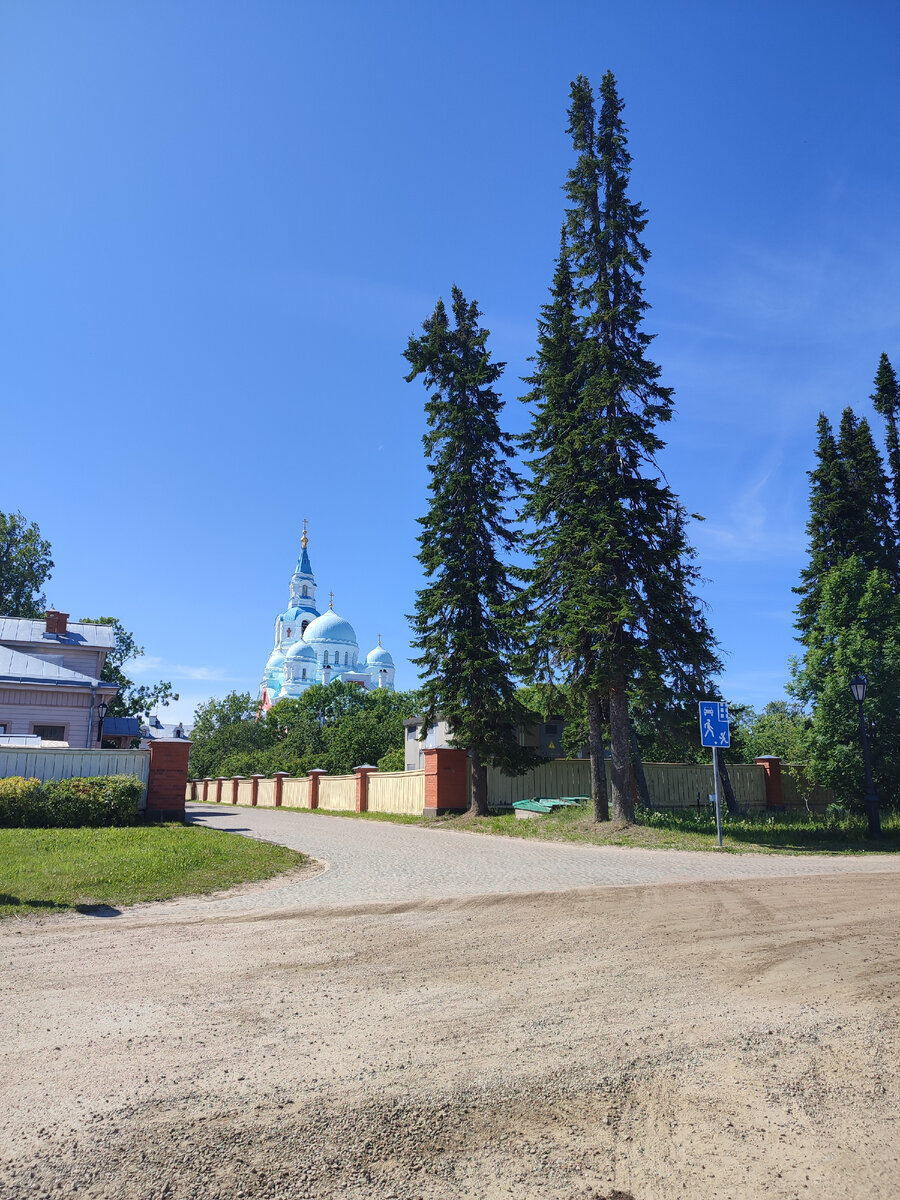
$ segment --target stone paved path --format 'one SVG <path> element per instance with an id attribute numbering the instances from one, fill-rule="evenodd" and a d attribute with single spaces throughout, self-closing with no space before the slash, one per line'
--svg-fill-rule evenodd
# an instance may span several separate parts
<path id="1" fill-rule="evenodd" d="M 188 816 L 196 823 L 286 845 L 324 861 L 329 869 L 314 877 L 220 898 L 190 898 L 128 910 L 137 917 L 153 913 L 164 919 L 224 916 L 299 908 L 329 908 L 385 902 L 418 902 L 449 897 L 555 891 L 574 888 L 849 873 L 900 873 L 898 856 L 792 856 L 649 850 L 529 841 L 303 813 L 237 807 L 188 804 Z"/>

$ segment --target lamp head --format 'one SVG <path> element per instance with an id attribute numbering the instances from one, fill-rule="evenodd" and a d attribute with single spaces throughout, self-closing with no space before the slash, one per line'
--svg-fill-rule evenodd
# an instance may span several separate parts
<path id="1" fill-rule="evenodd" d="M 108 709 L 108 705 L 105 701 L 101 701 L 98 706 L 98 715 L 101 722 L 105 719 Z"/>
<path id="2" fill-rule="evenodd" d="M 867 677 L 863 674 L 857 674 L 850 680 L 850 688 L 855 700 L 860 704 L 865 700 L 867 689 Z"/>

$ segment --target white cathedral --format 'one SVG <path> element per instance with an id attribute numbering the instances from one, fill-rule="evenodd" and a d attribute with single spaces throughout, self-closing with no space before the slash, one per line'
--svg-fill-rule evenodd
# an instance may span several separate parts
<path id="1" fill-rule="evenodd" d="M 316 586 L 307 550 L 308 540 L 305 520 L 300 557 L 290 583 L 290 606 L 275 619 L 275 645 L 266 665 L 260 691 L 260 706 L 265 711 L 282 698 L 300 696 L 305 689 L 315 683 L 326 684 L 338 679 L 354 683 L 367 689 L 384 688 L 393 689 L 395 668 L 392 656 L 382 647 L 380 635 L 377 644 L 361 663 L 356 633 L 350 623 L 333 611 L 333 592 L 328 611 L 321 615 L 315 606 Z"/>

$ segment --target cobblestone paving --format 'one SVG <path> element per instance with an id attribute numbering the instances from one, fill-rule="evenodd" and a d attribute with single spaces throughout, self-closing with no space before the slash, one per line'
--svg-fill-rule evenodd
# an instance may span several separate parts
<path id="1" fill-rule="evenodd" d="M 706 852 L 666 851 L 537 842 L 295 812 L 195 804 L 187 806 L 190 819 L 200 824 L 282 844 L 303 851 L 326 863 L 329 869 L 314 877 L 222 898 L 191 898 L 140 908 L 141 917 L 152 911 L 163 919 L 223 916 L 298 908 L 328 908 L 387 902 L 418 902 L 448 897 L 557 891 L 575 888 L 846 873 L 900 872 L 897 856 L 721 855 Z"/>

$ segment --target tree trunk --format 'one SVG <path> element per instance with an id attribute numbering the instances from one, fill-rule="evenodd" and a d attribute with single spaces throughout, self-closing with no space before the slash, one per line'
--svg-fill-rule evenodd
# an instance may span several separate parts
<path id="1" fill-rule="evenodd" d="M 610 688 L 609 701 L 611 753 L 612 809 L 614 819 L 634 823 L 634 803 L 631 785 L 631 730 L 624 676 L 618 676 Z"/>
<path id="2" fill-rule="evenodd" d="M 602 707 L 600 694 L 592 691 L 587 697 L 587 706 L 591 771 L 591 792 L 595 822 L 609 821 L 609 806 L 606 775 L 606 766 L 604 752 Z"/>
<path id="3" fill-rule="evenodd" d="M 717 756 L 721 786 L 727 811 L 733 817 L 739 816 L 736 798 L 725 761 L 723 752 L 718 748 L 713 751 Z"/>
<path id="4" fill-rule="evenodd" d="M 472 791 L 469 813 L 478 816 L 488 816 L 488 802 L 486 768 L 482 763 L 479 752 L 473 750 L 471 754 L 472 766 Z"/>
<path id="5" fill-rule="evenodd" d="M 652 811 L 653 807 L 644 770 L 640 746 L 633 726 L 630 722 L 630 742 L 634 774 L 641 805 L 648 811 Z"/>

